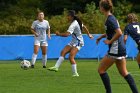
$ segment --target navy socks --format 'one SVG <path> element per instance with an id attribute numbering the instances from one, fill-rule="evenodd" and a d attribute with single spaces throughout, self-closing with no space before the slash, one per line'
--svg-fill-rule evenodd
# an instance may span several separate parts
<path id="1" fill-rule="evenodd" d="M 135 82 L 133 78 L 129 73 L 128 75 L 124 77 L 127 82 L 129 85 L 133 93 L 138 93 L 138 90 L 136 86 Z"/>
<path id="2" fill-rule="evenodd" d="M 110 81 L 109 77 L 107 73 L 102 73 L 104 74 L 100 74 L 100 76 L 102 80 L 106 90 L 106 93 L 112 93 L 111 88 Z"/>

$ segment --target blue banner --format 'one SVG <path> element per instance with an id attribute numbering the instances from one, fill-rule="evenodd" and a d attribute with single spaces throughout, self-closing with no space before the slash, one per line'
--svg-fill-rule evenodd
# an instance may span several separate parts
<path id="1" fill-rule="evenodd" d="M 0 60 L 9 60 L 26 59 L 30 59 L 32 58 L 34 43 L 34 37 L 32 35 L 10 36 L 6 35 L 8 36 L 0 36 Z M 98 35 L 94 35 L 94 39 L 93 40 L 89 39 L 90 38 L 86 35 L 83 35 L 85 44 L 79 52 L 77 53 L 76 58 L 100 58 L 105 57 L 103 56 L 107 53 L 108 47 L 108 46 L 103 43 L 103 39 L 104 40 L 103 38 L 97 46 L 96 43 L 96 38 L 100 36 L 100 34 L 96 34 Z M 48 55 L 48 59 L 54 59 L 59 57 L 62 49 L 71 41 L 71 36 L 67 37 L 61 37 L 53 35 L 52 34 L 51 40 L 48 40 L 48 45 L 49 43 L 47 54 Z M 130 57 L 136 57 L 136 56 L 138 52 L 137 47 L 134 41 L 129 37 L 126 44 L 127 48 L 127 56 Z M 40 49 L 38 55 L 37 59 L 41 59 L 42 58 L 42 54 Z M 66 55 L 66 58 L 68 58 L 68 55 Z"/>

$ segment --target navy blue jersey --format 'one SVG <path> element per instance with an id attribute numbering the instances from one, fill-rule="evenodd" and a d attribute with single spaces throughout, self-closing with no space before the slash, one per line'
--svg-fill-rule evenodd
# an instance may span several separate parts
<path id="1" fill-rule="evenodd" d="M 119 36 L 119 39 L 115 41 L 111 44 L 109 46 L 108 54 L 112 56 L 118 56 L 116 57 L 126 56 L 126 50 L 125 46 L 122 35 L 120 38 Z M 108 41 L 109 40 L 111 40 L 113 36 L 114 36 L 116 32 L 114 31 L 119 28 L 120 28 L 119 24 L 117 20 L 113 15 L 109 15 L 105 23 L 106 33 Z"/>
<path id="2" fill-rule="evenodd" d="M 136 22 L 137 23 L 131 23 L 126 26 L 124 31 L 124 35 L 129 35 L 134 39 L 132 40 L 136 40 L 135 41 L 139 46 L 140 40 L 140 23 Z"/>

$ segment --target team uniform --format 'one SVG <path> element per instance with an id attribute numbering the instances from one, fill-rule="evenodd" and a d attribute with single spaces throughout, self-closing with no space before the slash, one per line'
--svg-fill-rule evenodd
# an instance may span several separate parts
<path id="1" fill-rule="evenodd" d="M 126 26 L 124 31 L 124 35 L 130 35 L 136 43 L 137 43 L 139 52 L 140 52 L 140 23 L 136 22 L 135 23 L 131 23 Z"/>
<path id="2" fill-rule="evenodd" d="M 43 20 L 43 22 L 38 21 L 40 20 L 35 20 L 37 21 L 34 21 L 31 27 L 31 28 L 35 30 L 38 36 L 39 37 L 35 37 L 34 45 L 43 46 L 48 46 L 48 44 L 46 40 L 46 31 L 50 28 L 49 23 L 47 20 Z"/>
<path id="3" fill-rule="evenodd" d="M 38 37 L 35 36 L 34 39 L 35 37 L 34 41 L 34 45 L 41 46 L 48 46 L 47 40 L 45 39 L 47 39 L 46 36 L 46 32 L 49 28 L 50 30 L 49 22 L 47 20 L 43 20 L 41 23 L 39 20 L 37 20 L 33 22 L 31 28 L 37 33 Z M 46 68 L 47 56 L 48 55 L 42 55 L 42 60 L 43 68 Z M 32 58 L 32 63 L 31 67 L 34 68 L 35 63 L 37 56 L 38 55 L 33 53 Z"/>
<path id="4" fill-rule="evenodd" d="M 68 45 L 72 47 L 76 47 L 79 51 L 82 47 L 83 45 L 84 47 L 84 42 L 83 38 L 80 27 L 77 21 L 78 20 L 74 20 L 69 27 L 67 31 L 68 33 L 69 31 L 72 36 L 72 40 L 71 41 Z"/>
<path id="5" fill-rule="evenodd" d="M 123 39 L 123 38 L 121 35 L 118 39 L 111 44 L 109 44 L 109 48 L 107 57 L 110 58 L 116 59 L 119 60 L 117 59 L 122 60 L 118 62 L 123 62 L 125 61 L 121 59 L 125 59 L 126 54 L 126 50 L 125 45 Z M 120 29 L 118 21 L 116 19 L 113 15 L 109 15 L 107 19 L 105 24 L 106 30 L 107 39 L 110 40 L 111 40 L 116 33 L 115 30 L 117 30 L 119 27 Z M 108 74 L 106 73 L 106 69 L 104 73 L 100 73 L 100 76 L 102 80 L 106 90 L 106 93 L 112 93 L 110 82 L 110 80 Z M 133 93 L 138 93 L 138 92 L 134 79 L 133 81 L 133 77 L 129 74 L 125 75 L 127 76 L 124 76 L 125 81 L 126 80 L 130 87 Z M 120 63 L 118 64 L 116 60 L 116 64 L 120 66 L 121 68 L 122 69 L 123 69 L 125 65 L 121 66 L 123 65 L 119 65 Z M 120 69 L 117 66 L 118 70 Z M 106 63 L 102 64 L 103 65 Z M 120 72 L 121 73 L 124 71 Z M 103 66 L 102 68 L 104 68 Z"/>
<path id="6" fill-rule="evenodd" d="M 117 59 L 120 59 L 125 58 L 126 54 L 126 50 L 125 45 L 123 41 L 123 37 L 121 37 L 123 36 L 119 37 L 119 39 L 118 39 L 111 44 L 109 44 L 109 48 L 107 56 L 110 57 Z M 108 41 L 109 40 L 111 40 L 113 36 L 114 36 L 116 32 L 114 31 L 119 28 L 120 28 L 119 24 L 115 17 L 113 15 L 109 15 L 105 23 L 106 33 Z"/>
<path id="7" fill-rule="evenodd" d="M 73 21 L 69 27 L 67 31 L 68 32 L 72 35 L 72 39 L 70 43 L 68 43 L 68 46 L 72 47 L 76 47 L 79 51 L 82 47 L 83 45 L 84 47 L 84 42 L 80 27 L 79 22 L 78 24 L 77 20 L 73 20 Z M 56 63 L 54 67 L 51 67 L 47 69 L 51 71 L 56 71 L 57 72 L 60 66 L 64 60 L 64 56 L 60 56 Z M 70 65 L 72 66 L 72 72 L 74 77 L 76 76 L 80 76 L 79 75 L 77 72 L 77 65 L 75 64 Z"/>

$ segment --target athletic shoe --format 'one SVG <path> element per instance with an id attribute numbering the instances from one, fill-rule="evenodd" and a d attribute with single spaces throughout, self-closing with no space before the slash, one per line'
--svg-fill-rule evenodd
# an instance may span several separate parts
<path id="1" fill-rule="evenodd" d="M 43 68 L 46 68 L 46 66 L 43 66 Z"/>
<path id="2" fill-rule="evenodd" d="M 34 65 L 31 65 L 31 68 L 34 68 Z"/>
<path id="3" fill-rule="evenodd" d="M 48 70 L 57 72 L 58 71 L 58 67 L 57 69 L 55 66 L 53 67 L 48 68 Z"/>
<path id="4" fill-rule="evenodd" d="M 75 77 L 79 77 L 79 74 L 77 73 L 73 73 L 73 75 L 71 76 Z"/>

